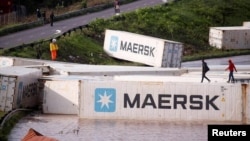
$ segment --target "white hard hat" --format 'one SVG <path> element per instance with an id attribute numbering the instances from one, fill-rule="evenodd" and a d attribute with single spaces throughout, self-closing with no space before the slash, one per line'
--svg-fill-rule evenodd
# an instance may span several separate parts
<path id="1" fill-rule="evenodd" d="M 52 42 L 56 42 L 56 39 L 52 39 Z"/>

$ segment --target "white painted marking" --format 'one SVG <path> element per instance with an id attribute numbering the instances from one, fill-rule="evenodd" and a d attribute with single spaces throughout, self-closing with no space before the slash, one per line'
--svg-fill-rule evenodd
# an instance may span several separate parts
<path id="1" fill-rule="evenodd" d="M 60 34 L 61 32 L 61 30 L 55 30 L 57 31 L 53 34 Z"/>

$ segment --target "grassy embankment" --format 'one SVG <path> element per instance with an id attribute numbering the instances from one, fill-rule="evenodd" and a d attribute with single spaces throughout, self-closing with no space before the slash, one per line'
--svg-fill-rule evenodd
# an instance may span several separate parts
<path id="1" fill-rule="evenodd" d="M 108 19 L 98 19 L 89 24 L 89 28 L 81 31 L 71 33 L 70 36 L 62 36 L 58 41 L 59 46 L 60 48 L 58 61 L 63 61 L 90 64 L 121 64 L 125 63 L 129 65 L 139 65 L 111 58 L 104 53 L 103 49 L 103 45 L 105 29 L 121 30 L 170 40 L 177 41 L 184 43 L 183 61 L 197 60 L 203 57 L 208 58 L 214 58 L 237 55 L 250 54 L 250 50 L 222 50 L 210 47 L 208 43 L 209 35 L 209 28 L 215 26 L 241 26 L 243 22 L 248 20 L 250 16 L 249 7 L 250 9 L 250 2 L 247 0 L 243 0 L 230 2 L 222 1 L 218 3 L 216 0 L 204 1 L 191 0 L 187 1 L 179 1 L 163 6 L 158 6 L 150 8 L 139 9 L 134 12 L 125 13 L 120 16 L 115 16 Z M 0 55 L 14 56 L 32 58 L 36 58 L 38 50 L 42 51 L 41 59 L 50 59 L 49 47 L 48 42 L 42 42 L 31 47 L 27 47 L 16 50 L 7 50 L 1 51 Z"/>

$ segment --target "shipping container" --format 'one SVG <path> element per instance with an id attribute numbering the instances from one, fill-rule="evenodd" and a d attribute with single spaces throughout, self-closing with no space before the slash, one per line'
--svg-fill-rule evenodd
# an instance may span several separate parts
<path id="1" fill-rule="evenodd" d="M 79 114 L 79 106 L 78 101 L 79 103 L 80 86 L 81 81 L 90 80 L 110 80 L 114 79 L 112 77 L 98 76 L 88 76 L 72 75 L 66 76 L 68 75 L 50 75 L 48 76 L 44 76 L 38 80 L 40 81 L 40 82 L 43 87 L 42 104 L 42 109 L 43 113 L 50 114 Z"/>
<path id="2" fill-rule="evenodd" d="M 45 62 L 40 61 L 42 60 L 28 59 L 23 58 L 11 57 L 6 57 L 0 56 L 0 68 L 2 67 L 17 66 L 21 66 L 36 65 L 43 65 Z"/>
<path id="3" fill-rule="evenodd" d="M 30 68 L 16 67 L 2 67 L 4 68 L 0 68 L 0 110 L 5 112 L 20 108 L 31 108 L 39 105 L 38 100 L 39 96 L 38 87 L 38 79 L 43 76 L 42 75 L 42 71 L 39 69 Z"/>
<path id="4" fill-rule="evenodd" d="M 250 28 L 250 22 L 248 21 L 244 22 L 243 21 L 243 26 L 246 27 Z"/>
<path id="5" fill-rule="evenodd" d="M 47 79 L 49 80 L 44 79 L 43 101 L 42 105 L 42 109 L 43 113 L 56 114 L 78 114 L 79 108 L 78 104 L 80 91 L 80 81 L 75 79 L 65 79 L 67 78 L 63 79 L 53 80 Z"/>
<path id="6" fill-rule="evenodd" d="M 112 57 L 129 61 L 134 62 L 145 64 L 150 66 L 159 67 L 164 67 L 179 68 L 181 67 L 181 63 L 183 50 L 183 44 L 179 42 L 172 41 L 138 34 L 123 31 L 107 30 L 106 29 L 105 35 L 104 46 L 104 50 L 108 55 Z"/>
<path id="7" fill-rule="evenodd" d="M 250 47 L 250 28 L 246 26 L 237 26 L 233 27 L 210 27 L 209 36 L 209 44 L 214 47 L 221 49 L 249 49 Z"/>
<path id="8" fill-rule="evenodd" d="M 56 74 L 60 75 L 64 75 L 71 76 L 69 75 L 89 76 L 99 76 L 97 77 L 104 76 L 124 75 L 140 75 L 144 74 L 153 75 L 182 75 L 183 73 L 187 73 L 187 69 L 183 68 L 163 68 L 155 67 L 135 66 L 126 66 L 106 65 L 95 65 L 75 64 L 57 64 L 53 63 L 55 64 L 47 64 L 45 65 L 49 65 L 50 70 L 50 74 L 56 75 Z"/>
<path id="9" fill-rule="evenodd" d="M 243 122 L 244 117 L 249 121 L 249 98 L 247 99 L 242 96 L 244 90 L 242 84 L 214 83 L 207 84 L 187 82 L 158 82 L 128 81 L 105 81 L 87 80 L 82 82 L 79 106 L 80 106 L 79 117 L 87 119 L 118 119 L 147 120 L 184 121 L 229 122 Z"/>
<path id="10" fill-rule="evenodd" d="M 243 103 L 242 102 L 243 107 L 243 115 L 246 115 L 244 116 L 243 117 L 243 123 L 247 123 L 250 124 L 250 84 L 242 84 L 243 97 L 242 95 Z"/>

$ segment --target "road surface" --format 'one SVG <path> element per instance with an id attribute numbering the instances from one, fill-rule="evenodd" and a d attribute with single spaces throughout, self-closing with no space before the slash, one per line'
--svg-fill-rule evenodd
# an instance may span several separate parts
<path id="1" fill-rule="evenodd" d="M 115 8 L 111 8 L 98 12 L 92 13 L 85 15 L 76 17 L 61 21 L 55 22 L 54 21 L 54 26 L 50 26 L 50 24 L 46 24 L 46 25 L 26 30 L 15 33 L 13 33 L 9 35 L 0 37 L 0 48 L 11 48 L 24 44 L 28 44 L 36 41 L 47 40 L 57 36 L 71 29 L 88 24 L 98 18 L 108 18 L 114 16 L 115 16 L 114 9 Z M 121 4 L 120 10 L 121 8 L 121 13 L 133 11 L 137 9 L 145 7 L 149 7 L 161 4 L 163 4 L 163 0 L 139 0 L 128 4 L 122 5 Z"/>

